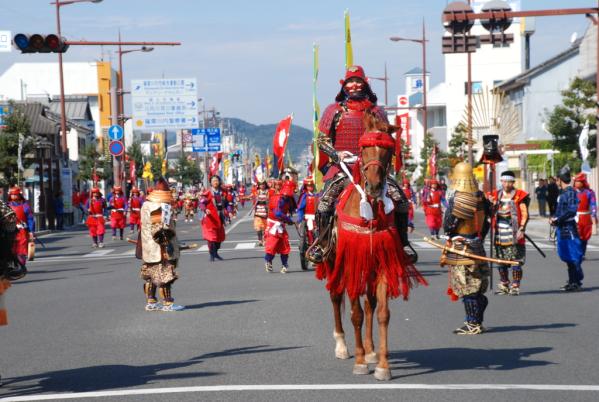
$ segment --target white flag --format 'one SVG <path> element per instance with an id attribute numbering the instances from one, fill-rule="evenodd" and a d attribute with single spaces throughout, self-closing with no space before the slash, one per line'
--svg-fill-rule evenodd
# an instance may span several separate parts
<path id="1" fill-rule="evenodd" d="M 586 161 L 589 155 L 588 145 L 589 131 L 589 124 L 588 120 L 587 120 L 579 137 L 579 146 L 581 154 L 582 162 Z"/>
<path id="2" fill-rule="evenodd" d="M 24 171 L 24 168 L 22 163 L 22 159 L 21 154 L 22 156 L 22 151 L 24 139 L 23 135 L 20 133 L 19 132 L 18 143 L 18 148 L 17 163 L 19 171 Z"/>

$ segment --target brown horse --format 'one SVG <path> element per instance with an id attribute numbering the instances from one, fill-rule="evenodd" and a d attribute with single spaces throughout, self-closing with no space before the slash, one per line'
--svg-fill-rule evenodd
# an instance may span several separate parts
<path id="1" fill-rule="evenodd" d="M 386 195 L 388 171 L 395 147 L 395 141 L 391 135 L 396 128 L 368 114 L 365 118 L 366 133 L 360 139 L 361 153 L 352 173 L 353 182 L 341 194 L 336 210 L 335 236 L 338 244 L 325 262 L 317 267 L 317 276 L 321 279 L 325 277 L 333 306 L 335 325 L 334 337 L 336 342 L 335 355 L 341 359 L 349 358 L 342 324 L 341 307 L 346 292 L 351 302 L 351 320 L 354 327 L 355 343 L 355 357 L 354 374 L 369 374 L 368 363 L 377 364 L 374 375 L 377 380 L 391 380 L 391 373 L 389 368 L 387 342 L 390 316 L 388 300 L 401 295 L 406 300 L 413 283 L 427 283 L 411 263 L 403 250 L 396 224 L 396 207 Z M 380 346 L 376 353 L 373 340 L 373 318 L 376 311 L 378 323 Z M 371 207 L 372 217 L 364 209 L 367 203 Z M 361 337 L 365 317 L 365 338 Z M 361 295 L 365 303 L 362 309 Z"/>

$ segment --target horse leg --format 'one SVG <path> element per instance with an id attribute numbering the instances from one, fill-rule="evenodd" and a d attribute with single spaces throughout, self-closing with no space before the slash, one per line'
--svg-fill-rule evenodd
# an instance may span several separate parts
<path id="1" fill-rule="evenodd" d="M 379 328 L 379 340 L 380 344 L 379 349 L 379 363 L 375 369 L 374 376 L 377 380 L 383 381 L 387 381 L 391 380 L 391 373 L 388 362 L 388 348 L 387 344 L 388 334 L 388 327 L 390 318 L 390 314 L 388 305 L 387 284 L 385 280 L 379 280 L 377 284 L 376 294 L 377 302 L 377 317 Z"/>
<path id="2" fill-rule="evenodd" d="M 361 306 L 360 297 L 356 297 L 356 299 L 351 301 L 351 320 L 354 327 L 355 343 L 355 363 L 353 369 L 353 374 L 362 375 L 369 374 L 368 366 L 365 359 L 365 352 L 362 339 L 362 327 L 364 319 L 364 313 Z"/>
<path id="3" fill-rule="evenodd" d="M 331 293 L 330 296 L 333 307 L 334 319 L 335 323 L 334 338 L 336 343 L 335 350 L 335 354 L 336 358 L 341 359 L 349 359 L 349 355 L 346 344 L 345 339 L 345 335 L 343 330 L 341 312 L 341 306 L 344 295 L 335 295 Z"/>
<path id="4" fill-rule="evenodd" d="M 374 364 L 378 363 L 378 358 L 376 352 L 374 351 L 373 332 L 373 320 L 374 312 L 376 308 L 377 304 L 376 295 L 368 288 L 367 294 L 364 305 L 365 315 L 365 338 L 364 343 L 366 355 L 366 362 L 370 364 Z"/>

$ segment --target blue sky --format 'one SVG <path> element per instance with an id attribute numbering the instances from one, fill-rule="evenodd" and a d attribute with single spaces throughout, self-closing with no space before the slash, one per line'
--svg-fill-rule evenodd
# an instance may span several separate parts
<path id="1" fill-rule="evenodd" d="M 312 87 L 312 43 L 317 42 L 320 46 L 319 102 L 322 108 L 331 101 L 338 90 L 344 62 L 343 37 L 343 10 L 350 9 L 354 47 L 354 61 L 364 66 L 368 75 L 382 76 L 385 62 L 391 79 L 389 86 L 390 99 L 403 90 L 403 73 L 421 64 L 420 48 L 417 44 L 389 42 L 389 36 L 416 36 L 420 34 L 422 19 L 426 21 L 430 42 L 428 54 L 432 85 L 443 80 L 443 58 L 439 47 L 442 34 L 441 14 L 447 0 L 341 1 L 336 0 L 254 1 L 229 0 L 213 1 L 189 0 L 105 0 L 100 4 L 84 3 L 62 7 L 63 35 L 69 39 L 116 40 L 119 27 L 124 40 L 181 41 L 183 45 L 176 48 L 159 48 L 148 54 L 134 53 L 124 57 L 126 88 L 131 78 L 194 77 L 198 78 L 199 96 L 204 98 L 208 107 L 215 106 L 224 116 L 239 117 L 256 124 L 272 123 L 293 111 L 296 124 L 311 127 Z M 54 11 L 48 0 L 1 1 L 0 9 L 0 31 L 50 33 L 55 31 Z M 536 64 L 568 47 L 571 33 L 583 34 L 588 22 L 583 16 L 538 18 L 536 22 L 536 33 L 532 39 L 532 65 Z M 114 58 L 113 48 L 79 47 L 72 46 L 64 57 L 65 61 L 85 61 Z M 594 0 L 522 0 L 523 9 L 593 6 Z M 10 53 L 0 53 L 0 72 L 6 69 L 14 62 L 55 61 L 56 55 L 23 55 L 14 51 Z M 371 84 L 381 100 L 384 95 L 382 81 Z"/>

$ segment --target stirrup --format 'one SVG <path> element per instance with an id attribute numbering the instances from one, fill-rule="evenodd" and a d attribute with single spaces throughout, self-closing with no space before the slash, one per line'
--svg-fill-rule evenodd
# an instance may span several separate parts
<path id="1" fill-rule="evenodd" d="M 307 260 L 314 264 L 319 264 L 323 262 L 324 260 L 324 252 L 321 247 L 320 245 L 315 242 L 306 252 L 305 256 Z"/>

